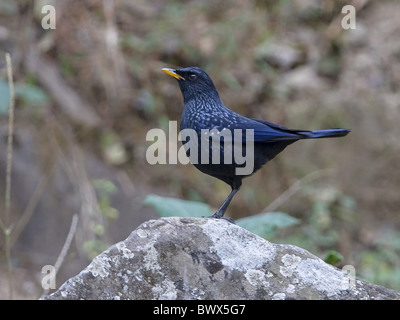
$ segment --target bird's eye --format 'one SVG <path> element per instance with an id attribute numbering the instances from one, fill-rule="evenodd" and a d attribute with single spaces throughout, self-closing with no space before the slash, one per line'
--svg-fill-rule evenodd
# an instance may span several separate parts
<path id="1" fill-rule="evenodd" d="M 194 74 L 190 74 L 188 78 L 189 78 L 189 80 L 193 81 L 198 77 Z"/>

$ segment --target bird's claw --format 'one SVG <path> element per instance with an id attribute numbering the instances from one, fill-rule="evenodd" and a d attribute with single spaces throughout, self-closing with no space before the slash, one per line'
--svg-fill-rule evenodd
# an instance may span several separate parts
<path id="1" fill-rule="evenodd" d="M 236 224 L 233 218 L 229 217 L 225 217 L 217 215 L 217 213 L 216 213 L 206 218 L 221 219 L 225 220 L 233 224 Z"/>
<path id="2" fill-rule="evenodd" d="M 223 219 L 228 221 L 229 223 L 236 224 L 233 218 L 229 217 L 222 217 L 218 219 Z"/>

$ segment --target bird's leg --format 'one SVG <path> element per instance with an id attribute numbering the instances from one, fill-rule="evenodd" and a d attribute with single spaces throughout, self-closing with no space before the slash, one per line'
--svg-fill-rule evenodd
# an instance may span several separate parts
<path id="1" fill-rule="evenodd" d="M 231 192 L 221 206 L 217 211 L 217 212 L 210 216 L 211 218 L 224 219 L 228 220 L 229 222 L 234 223 L 233 219 L 228 217 L 223 217 L 225 212 L 226 211 L 229 204 L 233 197 L 237 192 L 239 189 L 239 187 L 235 187 L 237 188 L 232 188 L 232 190 Z"/>

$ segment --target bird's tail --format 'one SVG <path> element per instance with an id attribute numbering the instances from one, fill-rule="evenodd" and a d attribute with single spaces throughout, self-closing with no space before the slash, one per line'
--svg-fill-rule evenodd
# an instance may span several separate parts
<path id="1" fill-rule="evenodd" d="M 345 136 L 352 130 L 346 129 L 325 129 L 327 130 L 322 130 L 310 131 L 305 134 L 305 137 L 306 139 L 311 138 L 321 138 L 336 137 L 340 137 Z"/>

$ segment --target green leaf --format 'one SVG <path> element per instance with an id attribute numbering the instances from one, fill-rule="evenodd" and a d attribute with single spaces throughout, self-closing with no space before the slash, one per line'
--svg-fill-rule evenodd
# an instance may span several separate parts
<path id="1" fill-rule="evenodd" d="M 147 196 L 143 203 L 145 205 L 153 207 L 161 217 L 207 217 L 211 215 L 212 211 L 209 205 L 200 202 L 183 200 L 174 198 L 164 197 L 152 194 Z M 264 238 L 270 238 L 274 236 L 277 228 L 282 228 L 294 225 L 300 222 L 299 220 L 285 213 L 279 212 L 273 212 L 269 213 L 264 213 L 249 217 L 243 218 L 236 220 L 236 224 Z"/>
<path id="2" fill-rule="evenodd" d="M 152 194 L 147 196 L 143 203 L 145 205 L 153 207 L 161 217 L 173 217 L 171 216 L 180 217 L 207 217 L 211 215 L 212 211 L 209 205 L 199 202 L 183 200 L 174 198 L 164 197 Z"/>
<path id="3" fill-rule="evenodd" d="M 275 234 L 277 229 L 287 227 L 298 224 L 301 221 L 285 213 L 281 212 L 270 212 L 268 213 L 263 213 L 256 215 L 248 217 L 243 218 L 236 220 L 236 224 L 247 230 L 252 232 L 259 236 L 267 239 L 272 238 Z"/>
<path id="4" fill-rule="evenodd" d="M 327 252 L 324 259 L 325 262 L 332 265 L 336 265 L 338 263 L 343 260 L 343 256 L 338 252 L 334 250 L 331 250 Z"/>
<path id="5" fill-rule="evenodd" d="M 116 186 L 112 181 L 105 179 L 94 179 L 92 182 L 95 189 L 99 191 L 102 195 L 109 195 L 113 194 L 117 191 L 117 187 Z"/>
<path id="6" fill-rule="evenodd" d="M 14 87 L 15 98 L 21 99 L 26 105 L 31 106 L 39 106 L 48 103 L 49 97 L 46 92 L 39 87 L 35 85 L 25 84 L 20 84 L 16 83 Z M 4 115 L 8 113 L 9 106 L 10 102 L 10 93 L 9 86 L 8 82 L 0 80 L 0 115 Z"/>
<path id="7" fill-rule="evenodd" d="M 39 87 L 35 85 L 23 84 L 16 84 L 15 87 L 15 96 L 20 98 L 24 100 L 24 102 L 28 105 L 32 105 L 39 106 L 48 103 L 49 99 L 49 97 L 45 91 Z"/>

